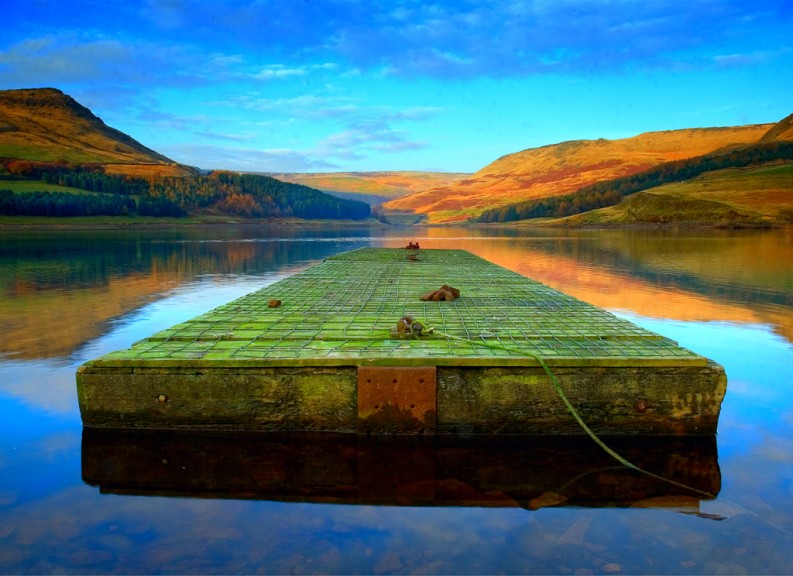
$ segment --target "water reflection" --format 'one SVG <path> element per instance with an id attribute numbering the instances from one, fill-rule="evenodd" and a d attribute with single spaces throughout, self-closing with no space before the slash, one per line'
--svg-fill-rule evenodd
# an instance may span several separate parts
<path id="1" fill-rule="evenodd" d="M 82 344 L 108 332 L 111 322 L 132 313 L 150 303 L 164 298 L 181 287 L 195 282 L 292 270 L 302 262 L 316 261 L 339 251 L 338 243 L 332 237 L 323 242 L 290 242 L 290 230 L 283 230 L 273 239 L 266 229 L 256 231 L 259 241 L 254 242 L 240 229 L 209 229 L 219 237 L 210 242 L 193 229 L 180 231 L 127 231 L 119 233 L 103 231 L 57 233 L 53 236 L 39 233 L 6 233 L 0 241 L 0 313 L 4 328 L 0 333 L 0 353 L 19 359 L 58 357 L 69 356 Z M 346 230 L 341 244 L 353 245 L 360 242 Z M 205 289 L 210 292 L 214 287 L 208 284 Z"/>
<path id="2" fill-rule="evenodd" d="M 790 231 L 742 232 L 718 231 L 547 231 L 432 229 L 379 230 L 234 228 L 224 229 L 0 234 L 0 573 L 498 573 L 793 573 L 793 381 L 789 367 L 793 364 L 793 245 Z M 463 248 L 626 317 L 724 365 L 730 378 L 715 445 L 647 452 L 618 447 L 646 468 L 718 491 L 717 499 L 680 500 L 669 487 L 649 486 L 617 469 L 597 448 L 572 452 L 554 442 L 546 446 L 560 461 L 532 445 L 501 452 L 491 447 L 426 446 L 410 453 L 358 444 L 331 446 L 317 450 L 261 445 L 262 440 L 105 437 L 82 433 L 74 386 L 74 370 L 83 362 L 207 310 L 333 254 L 362 246 L 402 246 L 412 239 L 427 247 Z M 659 506 L 681 504 L 690 514 L 669 513 Z M 354 505 L 317 503 L 331 496 Z M 655 508 L 622 508 L 642 502 Z"/>
<path id="3" fill-rule="evenodd" d="M 714 499 L 721 486 L 715 438 L 610 438 L 609 444 L 640 467 L 678 483 L 673 484 L 623 468 L 586 438 L 516 437 L 360 438 L 354 435 L 218 435 L 85 429 L 83 433 L 82 464 L 84 482 L 99 486 L 102 493 L 256 499 L 361 505 L 521 507 L 534 510 L 549 506 L 639 507 L 681 507 L 691 513 L 699 513 L 699 499 Z"/>
<path id="4" fill-rule="evenodd" d="M 588 302 L 610 310 L 629 310 L 641 316 L 699 322 L 726 321 L 769 325 L 789 342 L 793 342 L 793 248 L 793 233 L 790 229 L 770 231 L 703 231 L 623 230 L 575 231 L 563 234 L 556 231 L 533 231 L 522 237 L 460 237 L 451 242 L 447 237 L 454 230 L 448 229 L 439 232 L 431 229 L 422 240 L 422 247 L 459 247 Z"/>
<path id="5" fill-rule="evenodd" d="M 106 333 L 112 322 L 197 281 L 294 271 L 297 263 L 316 261 L 343 250 L 369 245 L 402 246 L 408 239 L 420 241 L 424 247 L 455 247 L 464 249 L 603 308 L 631 310 L 643 316 L 698 321 L 723 320 L 770 324 L 789 341 L 793 341 L 793 267 L 779 267 L 780 262 L 793 262 L 793 234 L 785 231 L 740 234 L 716 231 L 686 235 L 643 231 L 577 232 L 561 235 L 556 231 L 536 231 L 519 235 L 515 230 L 465 229 L 384 230 L 380 229 L 286 229 L 234 227 L 228 228 L 114 232 L 98 231 L 61 233 L 55 236 L 38 233 L 6 233 L 0 237 L 0 316 L 5 330 L 0 331 L 0 354 L 20 359 L 70 356 L 80 345 Z"/>

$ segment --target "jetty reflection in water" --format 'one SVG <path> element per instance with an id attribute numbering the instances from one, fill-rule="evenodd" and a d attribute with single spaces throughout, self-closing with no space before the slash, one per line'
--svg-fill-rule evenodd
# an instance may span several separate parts
<path id="1" fill-rule="evenodd" d="M 228 498 L 357 505 L 523 507 L 531 510 L 549 506 L 614 507 L 672 507 L 688 513 L 698 513 L 700 500 L 714 499 L 722 486 L 715 437 L 610 437 L 607 444 L 636 465 L 679 484 L 665 482 L 622 466 L 585 437 L 516 436 L 510 437 L 363 437 L 341 434 L 268 434 L 250 435 L 84 429 L 82 447 L 82 473 L 84 482 L 99 487 L 101 493 L 212 498 Z"/>

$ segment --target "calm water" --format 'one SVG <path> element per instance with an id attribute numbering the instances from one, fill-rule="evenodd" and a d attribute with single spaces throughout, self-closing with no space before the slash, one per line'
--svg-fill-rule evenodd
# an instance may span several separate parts
<path id="1" fill-rule="evenodd" d="M 793 574 L 793 231 L 735 232 L 514 232 L 456 229 L 390 231 L 235 228 L 226 230 L 0 233 L 0 573 L 346 573 Z M 74 385 L 74 371 L 82 363 L 294 273 L 332 254 L 364 246 L 399 246 L 416 239 L 424 247 L 461 247 L 664 334 L 726 366 L 729 382 L 716 442 L 647 454 L 626 445 L 625 449 L 649 466 L 715 482 L 716 498 L 676 498 L 675 491 L 622 493 L 615 488 L 638 482 L 600 457 L 598 449 L 549 444 L 455 453 L 460 474 L 443 482 L 447 505 L 425 506 L 420 479 L 436 478 L 453 453 L 425 445 L 376 447 L 375 456 L 389 455 L 406 465 L 369 477 L 357 467 L 352 473 L 365 489 L 349 485 L 347 446 L 322 450 L 248 439 L 145 438 L 83 434 Z M 568 501 L 538 500 L 518 506 L 508 490 L 529 490 L 535 486 L 541 493 L 570 495 Z M 392 493 L 382 482 L 395 477 Z"/>

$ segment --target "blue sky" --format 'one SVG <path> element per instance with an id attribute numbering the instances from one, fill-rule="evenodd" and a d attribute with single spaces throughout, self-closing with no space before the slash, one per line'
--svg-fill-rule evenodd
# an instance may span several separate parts
<path id="1" fill-rule="evenodd" d="M 415 170 L 474 172 L 506 153 L 573 139 L 622 138 L 653 130 L 774 122 L 793 112 L 793 3 L 789 0 L 668 0 L 664 1 L 582 0 L 423 1 L 267 0 L 245 2 L 216 0 L 0 0 L 0 88 L 56 87 L 77 99 L 110 125 L 179 162 L 206 168 L 272 172 Z"/>

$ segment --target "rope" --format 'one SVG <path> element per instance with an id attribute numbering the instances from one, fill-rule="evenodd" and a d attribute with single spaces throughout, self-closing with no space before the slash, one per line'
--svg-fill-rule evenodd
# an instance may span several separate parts
<path id="1" fill-rule="evenodd" d="M 422 334 L 436 334 L 450 340 L 457 340 L 494 349 L 499 349 L 509 352 L 530 357 L 537 361 L 543 369 L 552 385 L 569 412 L 589 437 L 602 449 L 622 465 L 628 468 L 653 478 L 702 495 L 711 498 L 716 498 L 714 494 L 687 485 L 643 469 L 630 462 L 605 444 L 583 420 L 564 392 L 556 376 L 542 357 L 530 351 L 509 347 L 499 343 L 483 342 L 452 335 L 435 329 L 427 324 L 415 323 L 421 325 L 416 335 L 411 327 L 411 334 L 416 337 Z"/>

